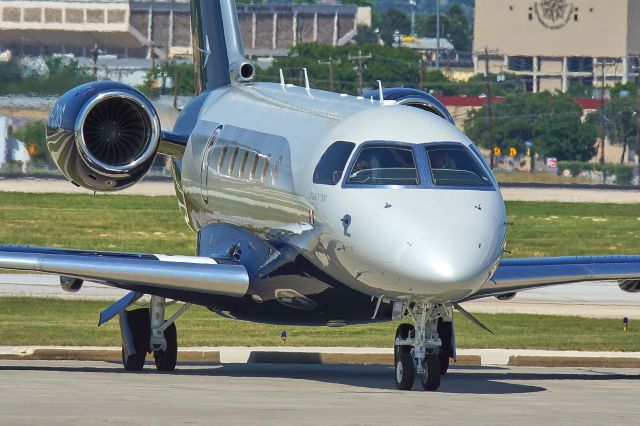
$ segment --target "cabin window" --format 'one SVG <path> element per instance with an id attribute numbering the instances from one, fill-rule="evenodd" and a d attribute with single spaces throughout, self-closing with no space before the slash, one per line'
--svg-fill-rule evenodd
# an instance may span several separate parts
<path id="1" fill-rule="evenodd" d="M 232 172 L 233 172 L 236 161 L 238 155 L 239 149 L 237 146 L 232 152 L 230 161 L 229 162 L 227 173 L 228 176 L 232 176 Z"/>
<path id="2" fill-rule="evenodd" d="M 418 174 L 413 150 L 409 147 L 405 147 L 392 145 L 372 145 L 366 147 L 361 150 L 350 172 L 346 183 L 351 184 L 374 185 L 418 185 L 420 182 Z"/>
<path id="3" fill-rule="evenodd" d="M 249 154 L 249 150 L 244 150 L 238 174 L 238 177 L 241 178 L 245 175 L 245 170 Z"/>
<path id="4" fill-rule="evenodd" d="M 276 184 L 282 161 L 282 156 L 280 156 L 276 162 L 274 166 L 271 178 L 271 185 L 275 185 Z"/>
<path id="5" fill-rule="evenodd" d="M 250 173 L 249 178 L 251 180 L 253 180 L 255 177 L 258 165 L 259 159 L 259 155 L 260 154 L 256 153 L 254 155 Z"/>
<path id="6" fill-rule="evenodd" d="M 435 145 L 426 145 L 425 147 L 428 160 L 434 185 L 448 187 L 487 187 L 494 186 L 485 169 L 470 151 L 464 146 L 460 144 L 437 144 Z"/>
<path id="7" fill-rule="evenodd" d="M 325 152 L 320 159 L 315 169 L 313 176 L 313 183 L 329 185 L 336 185 L 341 179 L 347 162 L 356 144 L 348 142 L 339 141 L 332 144 Z"/>
<path id="8" fill-rule="evenodd" d="M 218 159 L 217 169 L 217 173 L 220 174 L 221 173 L 224 161 L 225 158 L 228 150 L 228 146 L 226 144 L 222 149 L 220 155 Z"/>
<path id="9" fill-rule="evenodd" d="M 261 183 L 266 181 L 266 178 L 269 167 L 270 162 L 268 158 L 265 158 L 260 178 Z"/>

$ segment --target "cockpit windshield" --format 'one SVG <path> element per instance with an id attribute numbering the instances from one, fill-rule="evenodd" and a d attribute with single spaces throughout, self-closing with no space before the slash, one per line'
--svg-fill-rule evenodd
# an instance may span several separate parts
<path id="1" fill-rule="evenodd" d="M 409 147 L 396 146 L 390 145 L 374 145 L 365 147 L 361 150 L 352 168 L 346 181 L 347 184 L 381 185 L 418 185 L 420 181 L 413 150 Z"/>
<path id="2" fill-rule="evenodd" d="M 438 186 L 455 187 L 488 187 L 493 185 L 483 166 L 476 160 L 471 152 L 465 147 L 459 144 L 437 144 L 433 145 L 425 145 L 426 152 L 428 159 L 434 185 Z"/>

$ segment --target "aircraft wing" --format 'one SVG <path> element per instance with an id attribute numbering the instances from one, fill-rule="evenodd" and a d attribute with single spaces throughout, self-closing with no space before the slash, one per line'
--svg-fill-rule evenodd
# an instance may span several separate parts
<path id="1" fill-rule="evenodd" d="M 588 281 L 622 281 L 621 286 L 627 291 L 640 291 L 640 256 L 574 256 L 570 257 L 534 258 L 503 259 L 492 278 L 476 293 L 466 300 L 470 300 L 490 296 L 496 296 L 546 286 Z"/>
<path id="2" fill-rule="evenodd" d="M 198 295 L 204 294 L 237 297 L 245 296 L 249 283 L 249 279 L 245 268 L 238 264 L 218 264 L 214 259 L 206 257 L 89 251 L 21 246 L 0 246 L 0 268 L 38 272 L 59 275 L 66 280 L 75 279 L 93 281 L 128 290 L 197 303 Z"/>

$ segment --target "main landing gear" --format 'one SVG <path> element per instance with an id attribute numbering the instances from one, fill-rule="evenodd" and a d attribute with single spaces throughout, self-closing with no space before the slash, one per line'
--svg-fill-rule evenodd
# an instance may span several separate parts
<path id="1" fill-rule="evenodd" d="M 164 298 L 152 295 L 150 308 L 143 308 L 130 311 L 123 311 L 120 315 L 120 326 L 122 334 L 122 361 L 125 369 L 131 371 L 139 371 L 143 369 L 147 353 L 153 353 L 156 367 L 159 371 L 172 371 L 176 368 L 177 356 L 177 334 L 175 320 L 190 308 L 191 304 L 185 304 L 169 319 L 165 320 L 165 309 L 168 304 Z"/>
<path id="2" fill-rule="evenodd" d="M 394 351 L 395 371 L 395 379 L 396 387 L 401 390 L 408 390 L 413 387 L 415 376 L 419 375 L 423 390 L 434 391 L 439 388 L 441 378 L 448 370 L 450 356 L 453 356 L 453 344 L 452 307 L 448 305 L 438 305 L 425 302 L 405 303 L 404 310 L 415 324 L 400 324 L 396 331 Z"/>

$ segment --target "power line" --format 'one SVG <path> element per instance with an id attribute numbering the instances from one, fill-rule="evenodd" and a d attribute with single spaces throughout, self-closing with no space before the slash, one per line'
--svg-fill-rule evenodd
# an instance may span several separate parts
<path id="1" fill-rule="evenodd" d="M 335 90 L 334 89 L 334 79 L 333 66 L 334 64 L 338 65 L 342 62 L 338 59 L 339 60 L 333 60 L 330 56 L 328 61 L 318 61 L 319 66 L 320 65 L 328 65 L 329 75 L 329 86 L 331 91 Z"/>
<path id="2" fill-rule="evenodd" d="M 354 56 L 349 55 L 349 60 L 357 62 L 356 68 L 356 72 L 359 84 L 360 94 L 362 94 L 364 86 L 363 77 L 366 60 L 367 61 L 372 58 L 371 52 L 367 55 L 362 55 L 362 51 L 358 51 L 358 55 Z"/>

